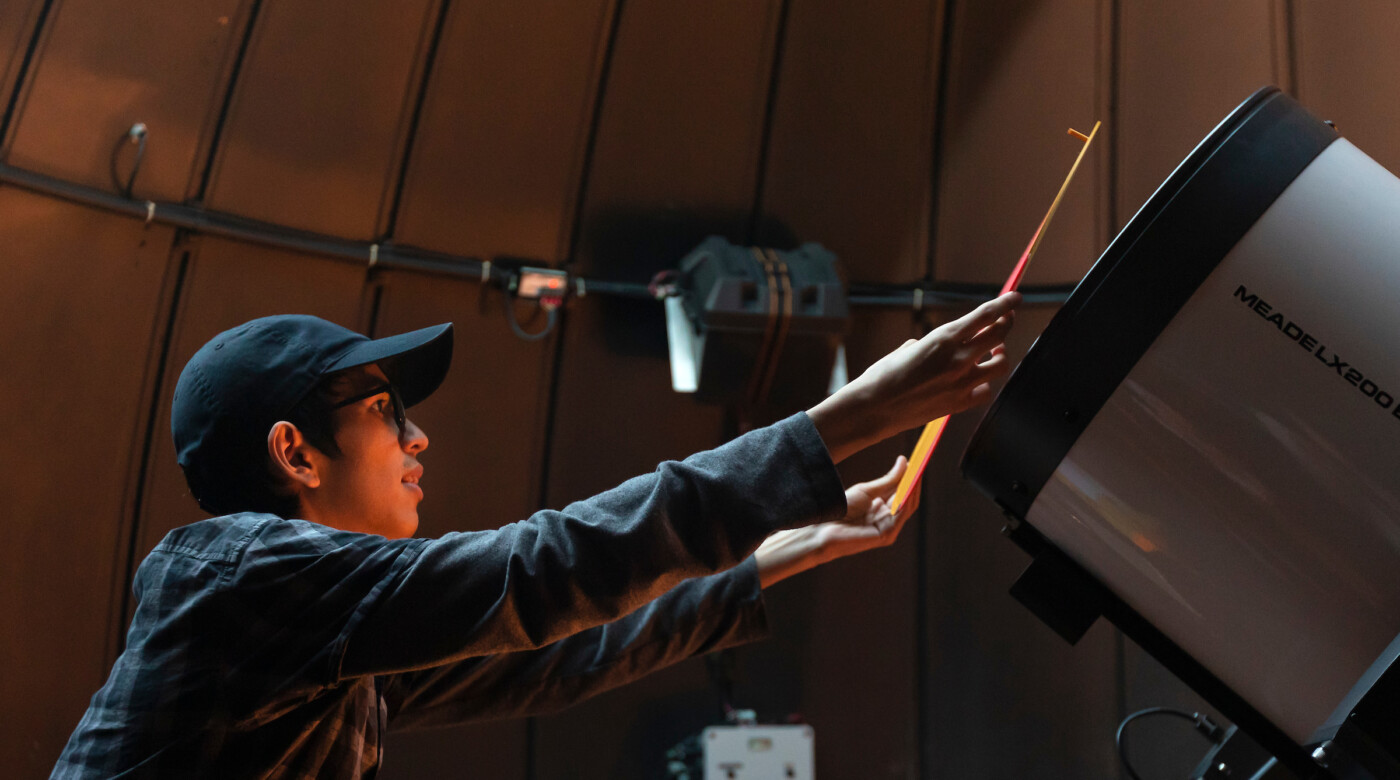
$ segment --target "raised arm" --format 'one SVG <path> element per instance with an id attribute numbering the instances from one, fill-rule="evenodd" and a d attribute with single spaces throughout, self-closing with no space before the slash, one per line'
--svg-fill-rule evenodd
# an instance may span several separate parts
<path id="1" fill-rule="evenodd" d="M 383 683 L 392 728 L 413 728 L 448 725 L 486 719 L 523 717 L 551 713 L 689 658 L 763 638 L 768 631 L 755 562 L 751 558 L 727 572 L 686 581 L 621 619 L 580 632 L 536 650 L 476 657 L 430 669 L 388 676 Z"/>
<path id="2" fill-rule="evenodd" d="M 853 381 L 808 411 L 834 461 L 839 463 L 852 454 L 899 433 L 989 400 L 992 382 L 1004 375 L 1011 367 L 1001 347 L 1013 323 L 1012 313 L 1022 297 L 1014 291 L 987 302 L 963 317 L 936 328 L 919 340 L 910 340 L 872 365 Z"/>
<path id="3" fill-rule="evenodd" d="M 842 520 L 848 507 L 833 462 L 894 434 L 983 401 L 990 396 L 990 383 L 1009 368 L 1001 347 L 1021 297 L 1014 292 L 987 303 L 970 313 L 896 349 L 844 388 L 809 411 L 680 462 L 669 462 L 604 494 L 490 532 L 453 534 L 423 544 L 353 626 L 338 672 L 340 676 L 419 669 L 476 655 L 532 649 L 615 619 L 656 598 L 685 579 L 725 570 L 743 560 L 776 530 Z"/>
<path id="4" fill-rule="evenodd" d="M 840 479 L 815 428 L 802 413 L 682 461 L 664 463 L 655 471 L 595 497 L 488 532 L 454 534 L 422 543 L 408 563 L 374 598 L 348 640 L 340 677 L 418 669 L 472 656 L 533 649 L 625 615 L 685 580 L 725 570 L 744 560 L 772 531 L 840 518 L 846 509 Z"/>

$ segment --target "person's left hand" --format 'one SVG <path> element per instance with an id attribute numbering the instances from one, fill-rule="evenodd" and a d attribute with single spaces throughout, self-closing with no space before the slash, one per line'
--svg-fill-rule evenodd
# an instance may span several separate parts
<path id="1" fill-rule="evenodd" d="M 855 485 L 846 490 L 847 510 L 844 519 L 802 528 L 780 531 L 768 537 L 755 553 L 758 565 L 761 585 L 765 587 L 792 575 L 838 558 L 893 543 L 907 520 L 918 508 L 920 491 L 914 491 L 896 516 L 892 514 L 888 505 L 909 463 L 899 455 L 892 469 L 880 478 Z"/>

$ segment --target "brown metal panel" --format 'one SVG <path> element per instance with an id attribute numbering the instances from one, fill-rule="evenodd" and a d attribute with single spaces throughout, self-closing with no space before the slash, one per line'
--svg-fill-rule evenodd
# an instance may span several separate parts
<path id="1" fill-rule="evenodd" d="M 454 5 L 449 12 L 414 142 L 395 231 L 398 242 L 450 253 L 487 257 L 505 255 L 557 262 L 567 256 L 584 151 L 587 143 L 600 64 L 613 4 L 608 0 L 532 0 L 525 2 L 496 1 Z"/>
<path id="2" fill-rule="evenodd" d="M 440 389 L 424 403 L 410 410 L 410 416 L 429 435 L 430 445 L 423 455 L 425 499 L 420 508 L 419 536 L 435 537 L 449 531 L 492 529 L 523 518 L 536 510 L 552 353 L 543 342 L 523 342 L 511 332 L 504 319 L 501 292 L 469 281 L 402 272 L 382 274 L 375 336 L 382 336 L 448 321 L 455 323 L 453 367 Z M 468 768 L 472 777 L 524 778 L 527 753 L 524 720 L 484 723 L 440 731 L 392 735 L 386 749 L 386 777 L 400 778 L 456 776 Z"/>
<path id="3" fill-rule="evenodd" d="M 585 200 L 577 272 L 614 279 L 643 280 L 674 264 L 706 235 L 717 232 L 742 242 L 752 206 L 758 152 L 762 135 L 777 4 L 645 1 L 627 4 L 614 48 Z M 548 500 L 554 506 L 611 487 L 636 472 L 650 470 L 658 460 L 718 444 L 722 429 L 722 412 L 671 392 L 661 305 L 654 302 L 585 297 L 576 301 L 568 313 Z"/>
<path id="4" fill-rule="evenodd" d="M 10 408 L 0 419 L 0 467 L 8 543 L 0 547 L 0 610 L 8 624 L 0 637 L 0 699 L 8 715 L 0 743 L 0 763 L 8 777 L 45 777 L 95 691 L 104 680 L 117 635 L 130 523 L 130 490 L 140 463 L 154 371 L 151 358 L 158 352 L 166 317 L 171 231 L 9 188 L 0 188 L 0 236 L 4 236 L 6 280 L 0 287 L 0 388 Z"/>
<path id="5" fill-rule="evenodd" d="M 1255 89 L 1281 79 L 1273 48 L 1273 0 L 1243 0 L 1226 4 L 1207 0 L 1153 0 L 1121 4 L 1118 109 L 1118 222 L 1125 223 L 1153 191 L 1208 132 Z"/>
<path id="6" fill-rule="evenodd" d="M 744 690 L 753 691 L 761 710 L 774 715 L 799 712 L 816 730 L 816 765 L 820 777 L 894 779 L 919 776 L 917 675 L 923 660 L 918 655 L 917 614 L 919 551 L 917 526 L 926 520 L 926 510 L 908 521 L 894 547 L 870 551 L 800 574 L 765 593 L 773 638 L 748 650 Z M 865 310 L 855 312 L 846 344 L 853 377 L 921 330 L 914 318 L 902 311 Z M 875 478 L 889 470 L 898 455 L 911 452 L 916 435 L 902 435 L 860 453 L 840 465 L 846 485 Z"/>
<path id="7" fill-rule="evenodd" d="M 224 75 L 246 20 L 246 0 L 165 0 L 136 7 L 102 0 L 67 0 L 57 5 L 29 81 L 8 154 L 10 164 L 99 188 L 114 190 L 114 166 L 124 184 L 134 164 L 136 146 L 119 143 L 136 121 L 148 125 L 147 148 L 132 191 L 139 197 L 163 200 L 182 200 L 193 174 L 202 168 L 203 140 L 221 104 Z"/>
<path id="8" fill-rule="evenodd" d="M 1396 73 L 1400 71 L 1400 52 L 1394 44 L 1400 36 L 1400 4 L 1383 0 L 1360 0 L 1346 4 L 1344 11 L 1333 4 L 1306 0 L 1292 4 L 1295 8 L 1297 96 L 1315 115 L 1335 121 L 1340 132 L 1390 171 L 1400 170 L 1400 101 Z"/>
<path id="9" fill-rule="evenodd" d="M 587 180 L 576 271 L 612 279 L 643 280 L 675 263 L 709 233 L 719 233 L 743 242 L 753 207 L 779 3 L 641 0 L 625 3 L 618 27 Z M 657 462 L 719 444 L 725 429 L 722 411 L 671 392 L 661 306 L 653 301 L 584 298 L 571 305 L 566 322 L 549 470 L 548 503 L 554 507 L 608 488 L 634 474 L 652 470 Z M 622 724 L 635 721 L 638 711 L 619 698 L 605 697 L 593 705 L 538 722 L 535 763 L 539 777 L 609 778 L 633 776 L 618 769 L 641 760 Z M 649 688 L 667 677 L 642 682 L 626 696 L 665 697 L 665 689 Z M 658 717 L 663 702 L 646 705 Z"/>
<path id="10" fill-rule="evenodd" d="M 998 2 L 957 3 L 954 8 L 945 82 L 947 86 L 939 146 L 940 158 L 934 252 L 935 279 L 1000 284 L 1012 269 L 1048 209 L 1082 144 L 1065 133 L 1071 127 L 1088 134 L 1096 120 L 1107 120 L 1105 72 L 1097 67 L 1109 42 L 1102 33 L 1107 2 L 1046 3 L 1005 0 Z M 1078 282 L 1102 249 L 1103 217 L 1107 212 L 1107 195 L 1098 172 L 1107 159 L 1107 146 L 1102 130 L 1064 199 L 1025 279 L 1026 284 Z"/>
<path id="11" fill-rule="evenodd" d="M 229 110 L 206 199 L 213 208 L 284 225 L 350 238 L 369 239 L 375 235 L 397 183 L 399 162 L 423 53 L 437 15 L 437 0 L 403 0 L 394 4 L 369 0 L 318 0 L 311 2 L 262 4 Z"/>
<path id="12" fill-rule="evenodd" d="M 788 6 L 761 200 L 760 242 L 817 241 L 838 253 L 849 280 L 903 284 L 926 276 L 932 129 L 943 12 L 941 2 L 905 0 L 880 6 L 880 12 L 832 0 L 796 0 Z M 917 628 L 918 550 L 915 518 L 896 547 L 832 564 L 785 582 L 766 595 L 773 635 L 770 641 L 737 651 L 742 675 L 735 706 L 757 708 L 768 717 L 799 711 L 816 729 L 817 768 L 823 777 L 904 778 L 918 774 Z M 912 311 L 857 310 L 847 338 L 849 368 L 853 375 L 919 330 Z M 849 483 L 875 477 L 888 469 L 897 454 L 910 450 L 913 438 L 906 435 L 842 464 Z"/>
<path id="13" fill-rule="evenodd" d="M 34 27 L 44 0 L 11 0 L 0 5 L 0 118 L 2 118 L 17 84 L 22 64 L 34 32 Z M 4 138 L 0 138 L 0 147 L 4 144 Z"/>
<path id="14" fill-rule="evenodd" d="M 672 392 L 665 354 L 664 321 L 642 303 L 586 300 L 571 310 L 566 332 L 549 469 L 548 506 L 557 507 L 612 487 L 631 476 L 651 471 L 660 460 L 677 459 L 722 443 L 726 429 L 721 408 L 697 404 Z M 680 669 L 645 679 L 590 703 L 537 722 L 534 758 L 539 777 L 606 780 L 654 776 L 659 763 L 641 767 L 676 740 L 665 741 L 695 723 L 694 710 L 713 703 L 704 687 L 704 672 L 685 664 Z M 616 354 L 609 343 L 621 339 L 617 332 L 629 327 L 629 314 L 634 332 L 621 335 L 643 343 L 646 354 Z M 713 713 L 706 710 L 703 725 Z"/>
<path id="15" fill-rule="evenodd" d="M 922 776 L 957 778 L 1102 778 L 1118 776 L 1112 738 L 1117 719 L 1115 631 L 1102 620 L 1075 646 L 1070 646 L 1007 594 L 1008 589 L 1029 563 L 1029 558 L 997 532 L 1005 522 L 996 506 L 961 478 L 957 467 L 980 414 L 973 412 L 953 417 L 928 469 L 923 500 L 928 515 L 927 546 L 923 553 L 928 573 L 925 609 L 929 653 L 923 673 L 928 693 L 924 738 L 929 761 Z M 1049 309 L 1022 309 L 1007 351 L 1019 360 L 1052 314 Z"/>
<path id="16" fill-rule="evenodd" d="M 880 5 L 880 12 L 837 0 L 794 0 L 788 9 L 761 198 L 763 228 L 757 240 L 782 245 L 786 235 L 822 243 L 840 257 L 851 279 L 866 282 L 903 283 L 924 277 L 927 267 L 931 140 L 943 3 L 926 0 L 904 0 Z"/>
<path id="17" fill-rule="evenodd" d="M 585 197 L 579 271 L 630 279 L 630 272 L 673 260 L 645 250 L 689 250 L 691 234 L 728 228 L 741 241 L 752 208 L 770 79 L 778 3 L 774 0 L 765 3 L 644 0 L 626 4 L 615 41 Z M 639 257 L 617 251 L 626 248 L 644 251 Z"/>
<path id="18" fill-rule="evenodd" d="M 170 430 L 170 399 L 181 369 L 196 350 L 217 333 L 256 317 L 286 313 L 312 314 L 358 330 L 363 330 L 361 296 L 366 270 L 344 262 L 316 256 L 298 255 L 264 247 L 203 236 L 193 247 L 179 301 L 151 452 L 135 551 L 139 562 L 170 530 L 206 517 L 191 497 L 176 460 Z"/>

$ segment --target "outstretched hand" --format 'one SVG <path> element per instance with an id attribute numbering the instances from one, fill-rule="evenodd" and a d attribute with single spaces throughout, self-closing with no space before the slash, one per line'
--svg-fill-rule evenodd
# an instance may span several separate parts
<path id="1" fill-rule="evenodd" d="M 918 340 L 911 339 L 879 360 L 854 380 L 807 412 L 836 462 L 883 439 L 989 400 L 992 383 L 1009 372 L 1010 364 L 1003 345 L 1014 321 L 1013 309 L 1021 302 L 1020 294 L 1012 292 L 987 302 L 963 317 L 943 325 Z"/>
<path id="2" fill-rule="evenodd" d="M 892 544 L 908 519 L 918 509 L 919 493 L 915 491 L 896 516 L 890 512 L 889 503 L 908 465 L 905 457 L 899 456 L 891 470 L 877 479 L 857 484 L 846 490 L 847 510 L 842 520 L 773 533 L 755 552 L 761 585 L 765 587 L 800 572 L 841 557 Z"/>
<path id="3" fill-rule="evenodd" d="M 1013 291 L 983 304 L 965 316 L 936 328 L 921 339 L 908 341 L 876 362 L 858 377 L 807 412 L 834 462 L 898 433 L 990 400 L 992 383 L 1011 369 L 1004 343 L 1014 321 L 1014 310 L 1023 298 Z M 919 503 L 916 491 L 896 515 L 888 506 L 909 463 L 901 456 L 890 471 L 878 479 L 855 485 L 846 491 L 847 511 L 843 520 L 778 532 L 768 537 L 755 553 L 763 587 L 830 560 L 892 543 Z"/>
<path id="4" fill-rule="evenodd" d="M 894 542 L 904 524 L 917 508 L 919 499 L 917 490 L 897 515 L 892 515 L 888 504 L 909 464 L 905 457 L 900 455 L 891 470 L 876 480 L 860 483 L 846 490 L 847 509 L 844 520 L 822 524 L 815 527 L 821 537 L 822 547 L 828 553 L 826 561 L 877 547 L 888 546 Z"/>

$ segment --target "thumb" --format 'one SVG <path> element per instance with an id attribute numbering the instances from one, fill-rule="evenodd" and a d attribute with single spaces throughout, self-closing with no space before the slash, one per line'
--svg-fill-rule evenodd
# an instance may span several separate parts
<path id="1" fill-rule="evenodd" d="M 872 493 L 882 496 L 888 494 L 896 488 L 908 466 L 907 460 L 904 455 L 899 455 L 890 471 L 875 480 L 866 483 Z"/>

